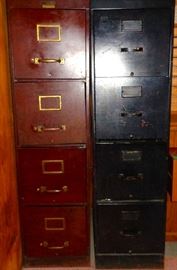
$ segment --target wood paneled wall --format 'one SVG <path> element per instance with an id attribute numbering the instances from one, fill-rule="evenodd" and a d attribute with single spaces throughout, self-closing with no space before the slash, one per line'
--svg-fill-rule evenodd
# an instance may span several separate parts
<path id="1" fill-rule="evenodd" d="M 175 24 L 174 33 L 174 41 L 173 46 L 174 44 L 173 55 L 173 63 L 172 82 L 172 88 L 171 107 L 171 111 L 170 132 L 170 148 L 177 148 L 177 24 Z M 173 202 L 168 193 L 167 202 L 167 208 L 166 229 L 166 240 L 171 241 L 177 241 L 177 202 Z M 175 186 L 172 187 L 175 188 Z"/>
<path id="2" fill-rule="evenodd" d="M 14 150 L 13 140 L 12 118 L 11 107 L 10 101 L 9 80 L 7 44 L 6 39 L 6 23 L 4 1 L 0 0 L 0 270 L 19 270 L 21 267 L 21 253 L 20 242 L 19 225 L 18 210 L 17 199 L 16 184 Z"/>

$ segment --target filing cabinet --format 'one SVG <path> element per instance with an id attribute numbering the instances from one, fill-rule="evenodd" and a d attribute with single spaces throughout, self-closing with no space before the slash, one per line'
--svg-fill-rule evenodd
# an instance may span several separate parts
<path id="1" fill-rule="evenodd" d="M 88 247 L 88 236 L 87 213 L 87 208 L 82 206 L 78 207 L 73 206 L 71 207 L 60 206 L 58 207 L 37 207 L 33 208 L 31 207 L 26 207 L 23 214 L 24 234 L 25 243 L 24 244 L 24 251 L 26 255 L 30 257 L 34 256 L 39 257 L 45 257 L 50 256 L 54 257 L 61 256 L 83 256 L 87 253 Z M 29 223 L 31 228 L 29 229 Z"/>
<path id="2" fill-rule="evenodd" d="M 119 10 L 97 10 L 93 15 L 93 22 L 95 49 L 95 76 L 98 77 L 136 76 L 167 76 L 169 71 L 168 68 L 169 57 L 167 57 L 169 50 L 170 42 L 169 30 L 171 26 L 170 23 L 170 9 L 144 9 L 140 10 L 135 9 Z"/>
<path id="3" fill-rule="evenodd" d="M 119 255 L 123 254 L 152 253 L 161 253 L 165 250 L 161 240 L 161 236 L 163 233 L 164 227 L 164 223 L 162 223 L 162 219 L 164 222 L 164 204 L 160 203 L 159 204 L 141 203 L 134 203 L 126 204 L 122 203 L 116 204 L 106 204 L 106 205 L 99 203 L 97 206 L 97 228 L 96 239 L 99 231 L 100 236 L 98 239 L 96 248 L 99 255 L 111 253 L 113 249 Z M 110 224 L 110 219 L 105 219 L 105 216 L 108 216 L 112 217 L 112 221 Z M 152 212 L 152 206 L 154 207 Z M 156 237 L 152 237 L 153 234 Z M 122 242 L 122 245 L 118 244 Z"/>
<path id="4" fill-rule="evenodd" d="M 164 246 L 165 214 L 164 216 L 165 206 L 163 203 L 139 203 L 135 202 L 127 203 L 122 202 L 118 203 L 113 202 L 104 204 L 100 202 L 97 205 L 95 210 L 97 214 L 95 220 L 95 238 L 96 262 L 98 267 L 104 266 L 109 267 L 110 265 L 119 267 L 128 268 L 136 267 L 137 268 L 150 266 L 154 268 L 154 266 L 162 264 L 164 250 Z"/>
<path id="5" fill-rule="evenodd" d="M 14 87 L 14 92 L 15 108 L 17 119 L 18 145 L 39 145 L 48 143 L 56 145 L 56 144 L 81 143 L 86 143 L 86 108 L 85 99 L 86 93 L 85 82 L 71 81 L 62 82 L 58 81 L 53 82 L 21 83 L 16 83 Z"/>
<path id="6" fill-rule="evenodd" d="M 127 77 L 112 79 L 114 78 L 95 78 L 95 85 L 96 89 L 95 94 L 95 126 L 96 140 L 107 140 L 111 139 L 114 140 L 145 139 L 151 139 L 155 138 L 164 140 L 165 142 L 168 138 L 169 108 L 170 93 L 168 89 L 169 87 L 169 79 L 162 77 L 157 78 L 141 77 L 127 78 Z"/>
<path id="7" fill-rule="evenodd" d="M 51 262 L 55 259 L 55 263 L 60 264 L 67 261 L 69 265 L 76 264 L 75 260 L 88 262 L 89 254 L 89 204 L 90 193 L 89 189 L 91 160 L 90 134 L 89 89 L 89 0 L 73 1 L 44 0 L 35 1 L 7 0 L 7 9 L 11 73 L 12 77 L 12 92 L 16 142 L 16 150 L 18 183 L 24 264 L 43 264 Z"/>
<path id="8" fill-rule="evenodd" d="M 52 148 L 47 147 L 38 149 L 38 148 L 19 149 L 17 153 L 19 162 L 19 194 L 21 198 L 26 204 L 35 205 L 44 205 L 46 204 L 51 205 L 64 203 L 65 204 L 81 204 L 85 202 L 87 191 L 87 176 L 86 163 L 87 159 L 86 154 L 86 149 L 82 146 L 61 146 Z"/>
<path id="9" fill-rule="evenodd" d="M 125 0 L 119 1 L 92 0 L 91 14 L 92 28 L 92 64 L 93 70 L 92 75 L 94 142 L 94 218 L 95 262 L 97 268 L 141 268 L 162 267 L 163 263 L 164 253 L 166 198 L 166 187 L 168 176 L 168 151 L 170 89 L 171 61 L 171 52 L 173 21 L 174 1 Z"/>
<path id="10" fill-rule="evenodd" d="M 118 144 L 96 144 L 95 149 L 95 166 L 96 174 L 95 178 L 96 196 L 97 200 L 103 201 L 116 200 L 132 200 L 163 199 L 166 191 L 167 168 L 167 154 L 166 156 L 167 148 L 162 144 L 157 145 L 154 143 L 122 143 Z M 159 171 L 159 165 L 160 164 L 161 168 Z"/>
<path id="11" fill-rule="evenodd" d="M 23 79 L 23 78 L 50 79 L 58 78 L 62 79 L 64 78 L 68 79 L 73 78 L 85 78 L 85 53 L 85 43 L 86 15 L 85 10 L 73 10 L 39 9 L 24 9 L 14 8 L 10 10 L 10 22 L 13 26 L 10 31 L 12 46 L 14 78 Z M 23 45 L 26 39 L 28 40 L 23 47 Z M 71 36 L 75 36 L 72 39 L 72 44 L 71 41 Z"/>

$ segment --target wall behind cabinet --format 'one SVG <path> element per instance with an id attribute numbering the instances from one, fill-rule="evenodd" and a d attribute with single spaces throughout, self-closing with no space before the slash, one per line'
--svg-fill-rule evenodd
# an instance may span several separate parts
<path id="1" fill-rule="evenodd" d="M 177 148 L 177 0 L 176 0 L 175 15 L 174 36 L 173 44 L 174 48 L 173 53 L 173 64 L 172 77 L 171 98 L 171 112 L 170 133 L 170 148 Z M 177 241 L 177 202 L 172 201 L 172 199 L 168 193 L 167 200 L 167 207 L 166 228 L 166 240 L 169 241 Z M 174 186 L 173 188 L 177 188 L 177 187 Z"/>
<path id="2" fill-rule="evenodd" d="M 19 270 L 21 265 L 21 250 L 20 246 L 19 225 L 16 184 L 14 152 L 13 138 L 12 119 L 11 106 L 10 102 L 9 89 L 9 75 L 7 58 L 6 26 L 5 9 L 3 0 L 0 0 L 0 56 L 1 60 L 0 61 L 0 270 Z"/>

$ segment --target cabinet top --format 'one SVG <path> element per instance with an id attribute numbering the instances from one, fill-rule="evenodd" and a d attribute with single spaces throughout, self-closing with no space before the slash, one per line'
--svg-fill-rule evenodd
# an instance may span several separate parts
<path id="1" fill-rule="evenodd" d="M 146 8 L 173 7 L 175 3 L 175 0 L 121 0 L 32 0 L 28 1 L 20 0 L 6 0 L 9 9 L 10 8 L 37 8 L 56 9 L 60 8 L 65 9 L 85 9 L 90 7 L 94 9 L 105 9 L 124 8 L 128 9 L 141 8 Z"/>
<path id="2" fill-rule="evenodd" d="M 102 9 L 120 8 L 132 9 L 137 8 L 157 8 L 161 7 L 164 8 L 169 7 L 173 7 L 175 2 L 175 0 L 135 0 L 96 0 L 92 0 L 91 3 L 91 7 L 94 9 Z"/>
<path id="3" fill-rule="evenodd" d="M 52 9 L 56 9 L 60 8 L 65 9 L 82 9 L 89 8 L 90 4 L 90 0 L 32 0 L 28 1 L 20 0 L 6 0 L 8 8 L 35 8 Z"/>

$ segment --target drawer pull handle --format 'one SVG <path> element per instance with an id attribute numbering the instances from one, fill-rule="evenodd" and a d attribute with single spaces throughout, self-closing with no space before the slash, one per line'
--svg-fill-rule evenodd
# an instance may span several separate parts
<path id="1" fill-rule="evenodd" d="M 127 181 L 131 181 L 129 182 L 134 181 L 143 181 L 144 177 L 142 173 L 138 173 L 137 175 L 133 176 L 129 175 L 131 176 L 126 176 L 122 173 L 121 172 L 118 176 L 120 180 Z"/>
<path id="2" fill-rule="evenodd" d="M 135 47 L 137 48 L 133 48 L 132 51 L 135 52 L 143 52 L 143 47 Z"/>
<path id="3" fill-rule="evenodd" d="M 141 111 L 133 112 L 128 112 L 124 111 L 126 112 L 121 112 L 121 117 L 142 117 L 143 113 Z"/>
<path id="4" fill-rule="evenodd" d="M 68 192 L 68 186 L 63 186 L 61 190 L 56 190 L 58 189 L 54 190 L 48 190 L 46 186 L 39 186 L 41 187 L 37 188 L 37 192 L 44 193 L 57 193 L 64 192 Z"/>
<path id="5" fill-rule="evenodd" d="M 131 230 L 133 231 L 129 230 L 122 230 L 121 232 L 120 230 L 120 235 L 124 237 L 137 237 L 142 234 L 142 231 L 135 231 Z"/>
<path id="6" fill-rule="evenodd" d="M 36 132 L 40 133 L 44 131 L 65 131 L 66 129 L 66 125 L 60 125 L 62 126 L 48 128 L 43 125 L 39 125 L 37 126 L 33 126 L 33 131 Z"/>
<path id="7" fill-rule="evenodd" d="M 51 250 L 59 250 L 63 249 L 67 247 L 69 247 L 69 241 L 65 241 L 63 244 L 63 246 L 52 246 L 50 247 L 47 241 L 44 241 L 40 243 L 40 246 Z"/>
<path id="8" fill-rule="evenodd" d="M 55 63 L 64 64 L 65 63 L 65 59 L 63 58 L 53 59 L 45 58 L 41 59 L 43 58 L 34 57 L 36 58 L 32 58 L 31 61 L 33 64 L 38 65 L 41 63 Z"/>
<path id="9" fill-rule="evenodd" d="M 138 47 L 134 48 L 130 49 L 132 48 L 121 48 L 121 52 L 143 52 L 143 47 Z"/>

